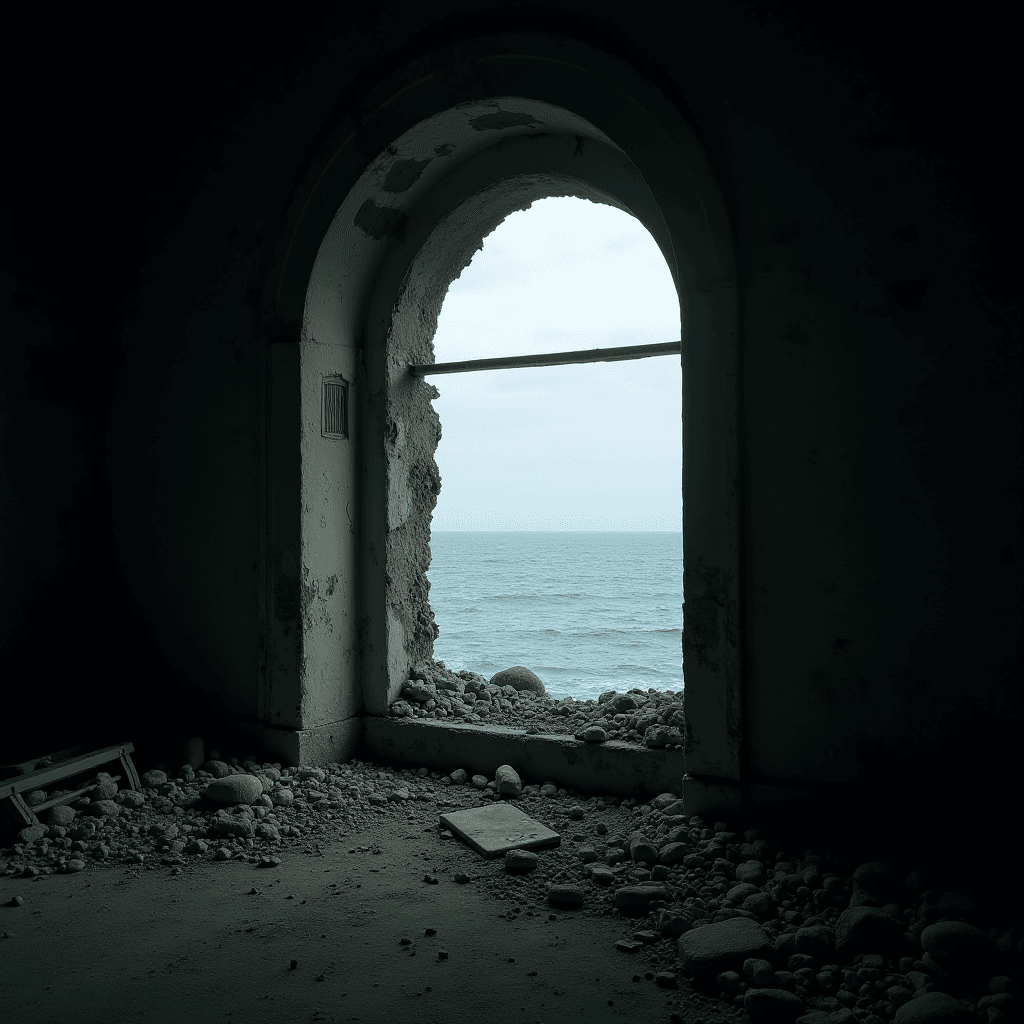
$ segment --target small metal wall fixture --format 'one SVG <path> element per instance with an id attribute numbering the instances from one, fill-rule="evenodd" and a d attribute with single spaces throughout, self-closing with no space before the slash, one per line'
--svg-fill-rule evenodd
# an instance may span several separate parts
<path id="1" fill-rule="evenodd" d="M 349 435 L 348 421 L 349 403 L 349 383 L 340 375 L 329 375 L 322 379 L 322 437 L 330 439 L 347 439 Z"/>

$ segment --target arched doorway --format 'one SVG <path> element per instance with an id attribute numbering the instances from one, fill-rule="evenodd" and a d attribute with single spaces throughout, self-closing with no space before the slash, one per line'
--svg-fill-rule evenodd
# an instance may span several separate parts
<path id="1" fill-rule="evenodd" d="M 307 758 L 347 756 L 358 737 L 360 714 L 383 715 L 415 662 L 428 653 L 434 636 L 426 593 L 430 512 L 437 492 L 437 424 L 429 384 L 408 374 L 408 365 L 432 361 L 432 337 L 447 287 L 505 216 L 539 199 L 570 195 L 618 207 L 639 219 L 659 244 L 681 299 L 683 397 L 683 649 L 687 696 L 686 765 L 692 775 L 734 783 L 739 780 L 741 724 L 735 270 L 725 208 L 694 134 L 671 104 L 626 64 L 575 40 L 544 34 L 508 34 L 462 42 L 427 55 L 381 85 L 334 131 L 296 193 L 268 285 L 263 313 L 267 360 L 264 661 L 259 717 L 268 727 L 294 733 Z M 338 409 L 340 388 L 349 413 L 346 431 L 326 429 L 325 409 Z"/>

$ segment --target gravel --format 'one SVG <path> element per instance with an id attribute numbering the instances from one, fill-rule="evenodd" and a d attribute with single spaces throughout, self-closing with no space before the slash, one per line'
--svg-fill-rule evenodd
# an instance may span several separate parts
<path id="1" fill-rule="evenodd" d="M 456 872 L 430 865 L 422 884 L 459 882 L 504 905 L 508 921 L 523 916 L 550 918 L 552 908 L 579 917 L 602 916 L 621 921 L 623 971 L 644 958 L 647 976 L 666 988 L 695 986 L 718 999 L 723 1019 L 737 1019 L 748 1011 L 782 1014 L 803 1024 L 888 1024 L 936 1024 L 950 1018 L 950 998 L 981 1024 L 996 1024 L 1015 1019 L 1024 952 L 1023 923 L 999 918 L 1000 907 L 979 907 L 967 892 L 921 890 L 919 871 L 904 875 L 885 859 L 851 864 L 827 850 L 795 850 L 783 835 L 768 839 L 757 829 L 683 814 L 675 794 L 661 794 L 647 802 L 561 788 L 546 780 L 522 779 L 522 794 L 512 802 L 562 836 L 562 843 L 515 864 L 479 858 L 473 868 Z M 447 775 L 425 769 L 401 769 L 357 760 L 314 767 L 247 762 L 228 756 L 207 761 L 199 771 L 158 765 L 145 772 L 142 793 L 118 789 L 109 800 L 75 800 L 71 823 L 24 829 L 0 850 L 0 875 L 29 880 L 42 874 L 119 868 L 129 874 L 162 869 L 177 874 L 207 862 L 242 860 L 259 867 L 276 867 L 287 857 L 318 855 L 318 842 L 394 822 L 420 827 L 434 846 L 461 843 L 437 828 L 439 812 L 500 799 L 494 778 L 482 788 L 455 764 Z M 216 792 L 260 793 L 251 804 L 217 805 L 205 792 L 219 778 Z M 1 937 L 15 938 L 22 909 L 13 909 Z M 714 966 L 711 978 L 687 970 L 685 959 Z M 721 924 L 738 919 L 732 951 Z M 372 847 L 353 847 L 348 853 L 374 856 Z M 243 774 L 245 782 L 222 783 Z"/>

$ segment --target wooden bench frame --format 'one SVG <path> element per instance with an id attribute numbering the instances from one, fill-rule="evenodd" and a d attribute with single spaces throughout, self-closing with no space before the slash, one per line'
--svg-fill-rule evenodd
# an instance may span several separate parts
<path id="1" fill-rule="evenodd" d="M 36 814 L 55 806 L 69 803 L 94 789 L 97 783 L 95 779 L 83 788 L 46 801 L 33 807 L 28 805 L 22 794 L 38 789 L 45 788 L 62 779 L 77 775 L 114 760 L 119 760 L 129 787 L 140 792 L 142 785 L 130 755 L 135 751 L 132 742 L 122 742 L 85 754 L 79 753 L 84 747 L 71 748 L 48 756 L 62 758 L 41 768 L 35 767 L 44 757 L 0 769 L 0 773 L 12 771 L 19 773 L 0 781 L 0 805 L 29 826 L 41 824 Z M 114 776 L 115 781 L 121 780 L 121 776 Z"/>

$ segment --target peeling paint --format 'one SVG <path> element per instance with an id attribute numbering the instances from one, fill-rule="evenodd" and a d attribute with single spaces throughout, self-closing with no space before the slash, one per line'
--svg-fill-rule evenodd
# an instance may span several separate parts
<path id="1" fill-rule="evenodd" d="M 352 223 L 376 241 L 389 237 L 398 241 L 406 241 L 407 217 L 402 211 L 378 206 L 372 199 L 368 199 L 360 206 Z"/>
<path id="2" fill-rule="evenodd" d="M 403 192 L 410 188 L 420 177 L 424 169 L 432 162 L 432 157 L 424 160 L 409 159 L 398 161 L 392 166 L 382 186 L 383 190 L 395 194 Z"/>

